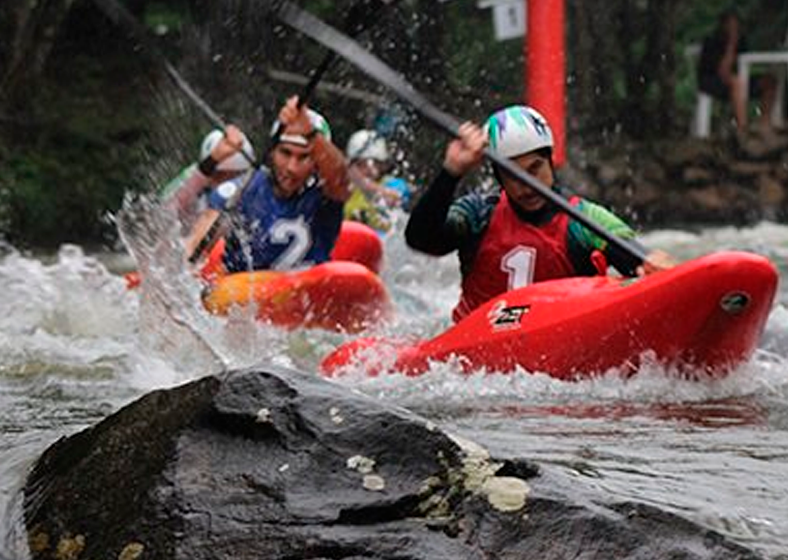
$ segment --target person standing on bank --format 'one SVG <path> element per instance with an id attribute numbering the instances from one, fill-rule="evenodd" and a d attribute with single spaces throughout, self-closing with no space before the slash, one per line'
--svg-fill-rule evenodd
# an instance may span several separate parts
<path id="1" fill-rule="evenodd" d="M 185 243 L 187 255 L 192 255 L 221 212 L 229 212 L 231 217 L 229 230 L 225 234 L 226 242 L 223 263 L 227 273 L 270 269 L 285 270 L 303 268 L 327 261 L 340 231 L 344 203 L 349 195 L 346 163 L 342 153 L 331 141 L 331 132 L 327 121 L 318 113 L 304 106 L 298 108 L 298 97 L 287 99 L 270 134 L 276 141 L 269 154 L 267 167 L 257 168 L 247 185 L 237 179 L 222 184 L 213 191 L 209 200 L 209 209 L 203 213 Z"/>
<path id="2" fill-rule="evenodd" d="M 454 201 L 456 187 L 463 176 L 480 166 L 486 146 L 499 155 L 509 159 L 550 188 L 562 191 L 556 182 L 552 159 L 553 138 L 551 129 L 542 115 L 529 106 L 515 105 L 496 112 L 488 120 L 484 129 L 468 121 L 459 128 L 459 137 L 448 144 L 445 154 L 443 168 L 413 209 L 405 231 L 406 243 L 414 249 L 433 255 L 444 255 L 458 250 L 462 277 L 462 297 L 452 313 L 456 322 L 480 305 L 499 294 L 536 282 L 574 276 L 587 276 L 606 273 L 608 263 L 625 276 L 644 275 L 672 266 L 671 258 L 662 251 L 651 252 L 646 264 L 611 245 L 547 201 L 543 196 L 504 171 L 492 166 L 501 190 L 488 194 L 473 192 Z M 570 196 L 569 203 L 621 239 L 633 240 L 636 234 L 626 223 L 605 208 L 576 196 Z"/>
<path id="3" fill-rule="evenodd" d="M 740 31 L 740 20 L 734 11 L 726 11 L 719 18 L 717 28 L 703 43 L 698 68 L 698 86 L 701 91 L 719 100 L 730 101 L 732 106 L 738 131 L 742 132 L 746 130 L 748 125 L 748 109 L 745 103 L 745 88 L 751 89 L 753 95 L 760 99 L 760 115 L 756 125 L 762 130 L 769 130 L 772 108 L 776 99 L 777 83 L 775 77 L 769 73 L 754 77 L 751 84 L 744 84 L 736 72 L 738 54 L 746 49 L 746 43 Z"/>

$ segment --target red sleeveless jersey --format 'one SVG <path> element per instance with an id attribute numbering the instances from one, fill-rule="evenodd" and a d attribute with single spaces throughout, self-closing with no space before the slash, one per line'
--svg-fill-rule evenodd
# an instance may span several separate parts
<path id="1" fill-rule="evenodd" d="M 565 212 L 557 212 L 549 222 L 537 226 L 524 221 L 517 216 L 506 195 L 502 192 L 476 254 L 470 272 L 463 277 L 461 298 L 453 313 L 453 320 L 458 321 L 484 302 L 507 291 L 545 280 L 575 276 L 576 272 L 570 260 L 567 241 L 569 218 Z"/>

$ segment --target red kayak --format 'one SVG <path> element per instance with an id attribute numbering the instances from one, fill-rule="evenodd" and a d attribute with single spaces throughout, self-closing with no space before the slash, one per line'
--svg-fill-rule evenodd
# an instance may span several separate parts
<path id="1" fill-rule="evenodd" d="M 331 261 L 347 261 L 356 262 L 365 266 L 375 273 L 379 273 L 383 264 L 383 243 L 377 232 L 369 226 L 358 222 L 346 220 L 342 223 L 339 235 L 331 254 Z"/>
<path id="2" fill-rule="evenodd" d="M 622 279 L 603 276 L 565 279 L 539 283 L 495 297 L 439 336 L 425 341 L 411 341 L 364 338 L 341 346 L 322 361 L 321 370 L 327 376 L 340 374 L 345 366 L 363 367 L 371 375 L 389 370 L 415 376 L 425 372 L 432 363 L 454 359 L 464 371 L 510 372 L 519 367 L 530 372 L 543 372 L 560 379 L 580 379 L 615 368 L 634 374 L 644 356 L 665 365 L 675 366 L 688 375 L 699 372 L 721 378 L 750 357 L 758 343 L 770 311 L 778 282 L 777 270 L 767 258 L 743 252 L 723 252 L 694 260 L 642 279 Z"/>
<path id="3" fill-rule="evenodd" d="M 203 297 L 204 306 L 212 313 L 226 315 L 233 307 L 254 305 L 257 318 L 285 328 L 318 328 L 355 333 L 379 321 L 390 313 L 391 305 L 386 288 L 377 274 L 382 264 L 382 241 L 373 229 L 361 223 L 344 221 L 332 255 L 332 261 L 303 270 L 289 271 L 256 271 L 223 275 L 221 265 L 222 253 L 214 249 L 200 274 L 210 283 Z"/>
<path id="4" fill-rule="evenodd" d="M 340 232 L 331 255 L 331 261 L 347 261 L 359 263 L 365 266 L 375 273 L 379 273 L 383 263 L 383 244 L 376 231 L 370 227 L 361 223 L 346 220 L 342 222 Z M 206 281 L 210 282 L 223 275 L 223 268 L 224 238 L 216 242 L 208 253 L 208 257 L 200 270 L 200 276 Z M 124 274 L 128 289 L 137 288 L 141 283 L 142 279 L 137 270 Z"/>
<path id="5" fill-rule="evenodd" d="M 203 298 L 204 306 L 212 313 L 225 316 L 235 307 L 255 306 L 255 314 L 257 318 L 285 328 L 319 328 L 336 331 L 356 333 L 386 317 L 391 312 L 391 304 L 384 284 L 377 274 L 382 264 L 383 249 L 381 239 L 373 229 L 363 224 L 344 221 L 332 255 L 332 261 L 303 270 L 285 271 L 260 271 L 225 274 L 223 266 L 224 239 L 215 244 L 200 271 L 200 275 L 207 285 Z M 134 288 L 142 281 L 138 274 L 130 273 L 126 275 L 127 287 Z"/>
<path id="6" fill-rule="evenodd" d="M 390 303 L 387 291 L 381 279 L 365 266 L 352 262 L 331 261 L 300 271 L 264 271 L 230 274 L 217 279 L 206 291 L 203 297 L 203 304 L 213 314 L 226 315 L 233 307 L 254 305 L 257 318 L 285 328 L 320 328 L 333 331 L 358 332 L 384 318 L 390 311 Z"/>

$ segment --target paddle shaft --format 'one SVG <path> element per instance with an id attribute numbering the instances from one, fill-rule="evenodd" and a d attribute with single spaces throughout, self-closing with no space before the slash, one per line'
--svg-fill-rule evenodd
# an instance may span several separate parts
<path id="1" fill-rule="evenodd" d="M 455 117 L 441 110 L 421 94 L 398 73 L 353 40 L 322 21 L 318 18 L 302 10 L 290 2 L 285 0 L 276 7 L 271 7 L 282 21 L 342 56 L 378 82 L 387 87 L 410 104 L 435 125 L 455 137 L 459 136 L 460 121 Z M 597 223 L 570 204 L 568 200 L 506 158 L 485 149 L 484 154 L 491 161 L 527 185 L 611 245 L 642 262 L 647 261 L 647 255 L 638 247 L 617 236 Z"/>
<path id="2" fill-rule="evenodd" d="M 351 37 L 361 33 L 366 27 L 371 18 L 369 16 L 384 4 L 391 3 L 391 0 L 361 0 L 352 6 L 347 15 L 343 27 Z M 303 88 L 298 98 L 298 108 L 303 107 L 312 96 L 319 82 L 331 66 L 337 56 L 335 52 L 329 51 Z M 204 251 L 213 244 L 217 237 L 223 221 L 223 214 L 217 214 L 212 223 L 193 251 L 188 257 L 188 261 L 193 264 L 197 262 Z M 275 131 L 269 142 L 268 153 L 278 144 L 283 129 L 280 125 Z M 233 198 L 236 204 L 240 199 L 240 194 L 249 186 L 255 174 L 250 174 L 241 186 L 238 195 Z M 115 1 L 113 0 L 96 0 L 100 1 Z M 233 204 L 227 208 L 232 208 Z"/>
<path id="3" fill-rule="evenodd" d="M 224 121 L 210 106 L 189 84 L 169 61 L 148 34 L 148 32 L 130 12 L 116 0 L 93 0 L 103 13 L 117 25 L 125 29 L 138 40 L 151 59 L 161 64 L 167 74 L 186 97 L 195 105 L 211 124 L 223 130 L 228 126 Z M 250 153 L 243 149 L 239 151 L 251 165 L 255 166 L 256 162 Z"/>
<path id="4" fill-rule="evenodd" d="M 384 4 L 393 3 L 392 0 L 360 0 L 351 7 L 345 18 L 343 28 L 348 37 L 354 37 L 360 34 L 367 26 L 370 20 L 370 15 Z M 337 53 L 332 50 L 329 50 L 300 93 L 298 103 L 299 108 L 303 107 L 311 97 L 320 81 L 336 59 Z M 281 126 L 275 133 L 270 143 L 271 148 L 277 144 L 282 131 Z"/>

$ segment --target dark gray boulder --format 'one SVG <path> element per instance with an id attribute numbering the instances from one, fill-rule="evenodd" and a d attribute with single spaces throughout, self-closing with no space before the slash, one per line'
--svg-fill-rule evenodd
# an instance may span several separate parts
<path id="1" fill-rule="evenodd" d="M 174 389 L 152 392 L 91 428 L 57 442 L 42 455 L 29 476 L 25 491 L 25 517 L 32 559 L 214 559 L 484 559 L 488 558 L 591 559 L 756 559 L 756 554 L 682 518 L 637 503 L 609 503 L 551 472 L 543 473 L 529 462 L 493 461 L 482 447 L 445 434 L 426 420 L 311 375 L 270 367 L 267 371 L 241 371 L 202 379 Z"/>

